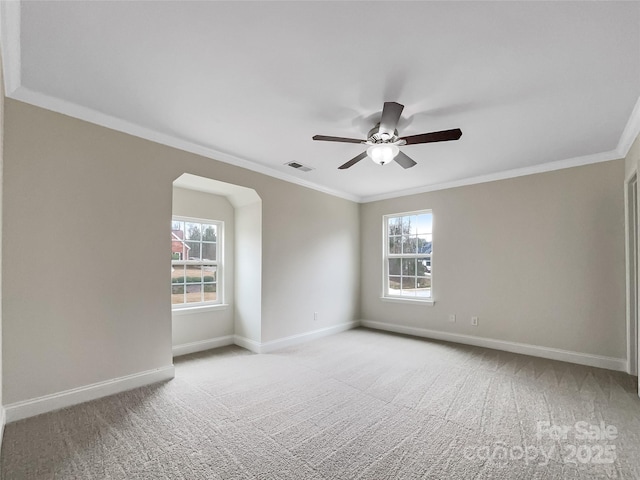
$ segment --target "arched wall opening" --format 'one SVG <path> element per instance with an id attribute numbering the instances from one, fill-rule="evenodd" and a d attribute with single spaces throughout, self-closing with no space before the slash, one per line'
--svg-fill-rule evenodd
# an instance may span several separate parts
<path id="1" fill-rule="evenodd" d="M 224 221 L 222 258 L 223 262 L 223 272 L 221 289 L 222 303 L 218 305 L 196 306 L 189 308 L 172 309 L 172 355 L 177 356 L 235 343 L 247 346 L 261 343 L 262 282 L 262 200 L 255 190 L 205 177 L 184 173 L 173 182 L 172 216 Z"/>

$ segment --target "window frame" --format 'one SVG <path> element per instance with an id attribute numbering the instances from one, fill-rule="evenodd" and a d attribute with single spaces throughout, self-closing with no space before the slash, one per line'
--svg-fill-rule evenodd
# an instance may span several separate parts
<path id="1" fill-rule="evenodd" d="M 208 219 L 176 215 L 172 215 L 171 222 L 175 222 L 196 223 L 216 226 L 216 239 L 215 243 L 216 247 L 216 260 L 177 260 L 171 259 L 172 273 L 174 265 L 183 265 L 216 266 L 215 280 L 216 290 L 216 300 L 196 302 L 187 302 L 175 304 L 171 303 L 172 311 L 178 311 L 195 308 L 215 307 L 224 305 L 224 221 L 220 220 Z M 170 295 L 172 294 L 173 282 L 170 283 Z M 193 242 L 193 240 L 181 239 L 181 241 L 188 242 Z M 200 284 L 204 289 L 205 282 L 201 280 Z M 200 239 L 199 242 L 202 249 L 203 241 L 204 240 Z"/>
<path id="2" fill-rule="evenodd" d="M 433 263 L 434 217 L 432 208 L 419 210 L 397 213 L 383 215 L 382 227 L 383 231 L 382 260 L 382 291 L 381 300 L 389 302 L 407 303 L 421 305 L 434 305 Z M 389 219 L 416 215 L 427 214 L 431 215 L 431 234 L 432 251 L 428 254 L 423 253 L 407 254 L 393 254 L 389 252 Z M 389 259 L 400 258 L 423 258 L 427 256 L 430 260 L 431 270 L 429 277 L 431 281 L 429 297 L 414 297 L 390 294 L 389 289 Z"/>

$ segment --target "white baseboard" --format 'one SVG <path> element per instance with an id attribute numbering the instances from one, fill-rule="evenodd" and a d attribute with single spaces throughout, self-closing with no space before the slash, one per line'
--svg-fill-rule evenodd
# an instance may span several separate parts
<path id="1" fill-rule="evenodd" d="M 4 409 L 0 409 L 0 445 L 1 447 L 2 431 L 5 421 L 8 423 L 67 407 L 154 383 L 171 379 L 175 376 L 174 365 L 166 367 L 117 378 L 40 397 L 7 405 Z M 318 338 L 347 330 L 358 326 L 360 322 L 351 322 L 263 343 L 257 342 L 238 335 L 228 336 L 173 346 L 172 350 L 174 356 L 178 356 L 228 345 L 235 344 L 256 353 L 264 353 L 306 342 Z"/>
<path id="2" fill-rule="evenodd" d="M 16 402 L 5 406 L 6 422 L 8 423 L 78 404 L 125 391 L 174 378 L 175 374 L 173 364 L 165 367 L 138 373 L 88 385 L 24 401 Z"/>
<path id="3" fill-rule="evenodd" d="M 589 354 L 535 345 L 460 334 L 399 325 L 382 322 L 362 320 L 361 325 L 365 327 L 422 337 L 499 350 L 577 364 L 625 372 L 627 368 L 627 359 Z"/>
<path id="4" fill-rule="evenodd" d="M 359 326 L 361 322 L 348 322 L 341 324 L 287 337 L 262 343 L 260 349 L 260 353 L 269 353 L 281 349 L 297 345 L 323 337 L 335 334 L 355 328 Z"/>
<path id="5" fill-rule="evenodd" d="M 234 335 L 229 335 L 227 336 L 219 337 L 205 340 L 176 345 L 172 347 L 172 352 L 174 357 L 203 351 L 215 348 L 217 348 L 234 344 Z"/>
<path id="6" fill-rule="evenodd" d="M 6 411 L 4 407 L 0 406 L 0 448 L 1 450 L 3 439 L 5 426 L 6 424 Z"/>
<path id="7" fill-rule="evenodd" d="M 262 343 L 254 341 L 238 335 L 234 336 L 234 343 L 255 353 L 269 353 L 284 348 L 297 345 L 326 336 L 342 332 L 359 326 L 360 322 L 349 322 L 333 326 L 315 330 Z"/>
<path id="8" fill-rule="evenodd" d="M 247 338 L 239 335 L 234 335 L 234 343 L 239 346 L 248 350 L 254 353 L 261 353 L 261 343 Z"/>

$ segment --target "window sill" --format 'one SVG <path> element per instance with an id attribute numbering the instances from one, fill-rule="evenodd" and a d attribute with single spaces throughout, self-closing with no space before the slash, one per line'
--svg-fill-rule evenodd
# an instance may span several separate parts
<path id="1" fill-rule="evenodd" d="M 229 306 L 229 304 L 215 304 L 213 305 L 208 305 L 189 307 L 180 308 L 176 308 L 172 309 L 172 315 L 179 316 L 185 315 L 205 313 L 215 311 L 219 311 L 226 310 Z"/>
<path id="2" fill-rule="evenodd" d="M 382 296 L 384 297 L 380 297 L 382 301 L 386 302 L 397 303 L 401 303 L 418 305 L 427 306 L 433 306 L 436 302 L 432 299 L 420 299 L 422 300 L 408 298 L 392 297 L 386 297 Z"/>

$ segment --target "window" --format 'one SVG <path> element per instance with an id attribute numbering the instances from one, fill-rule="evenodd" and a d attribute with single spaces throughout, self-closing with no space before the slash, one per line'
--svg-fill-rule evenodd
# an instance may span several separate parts
<path id="1" fill-rule="evenodd" d="M 432 214 L 430 210 L 392 215 L 384 216 L 385 243 L 384 252 L 384 297 L 425 301 L 432 301 Z"/>
<path id="2" fill-rule="evenodd" d="M 172 304 L 174 308 L 198 305 L 218 304 L 222 302 L 221 288 L 222 254 L 223 222 L 179 217 L 173 217 L 171 229 L 172 252 L 171 291 Z"/>

